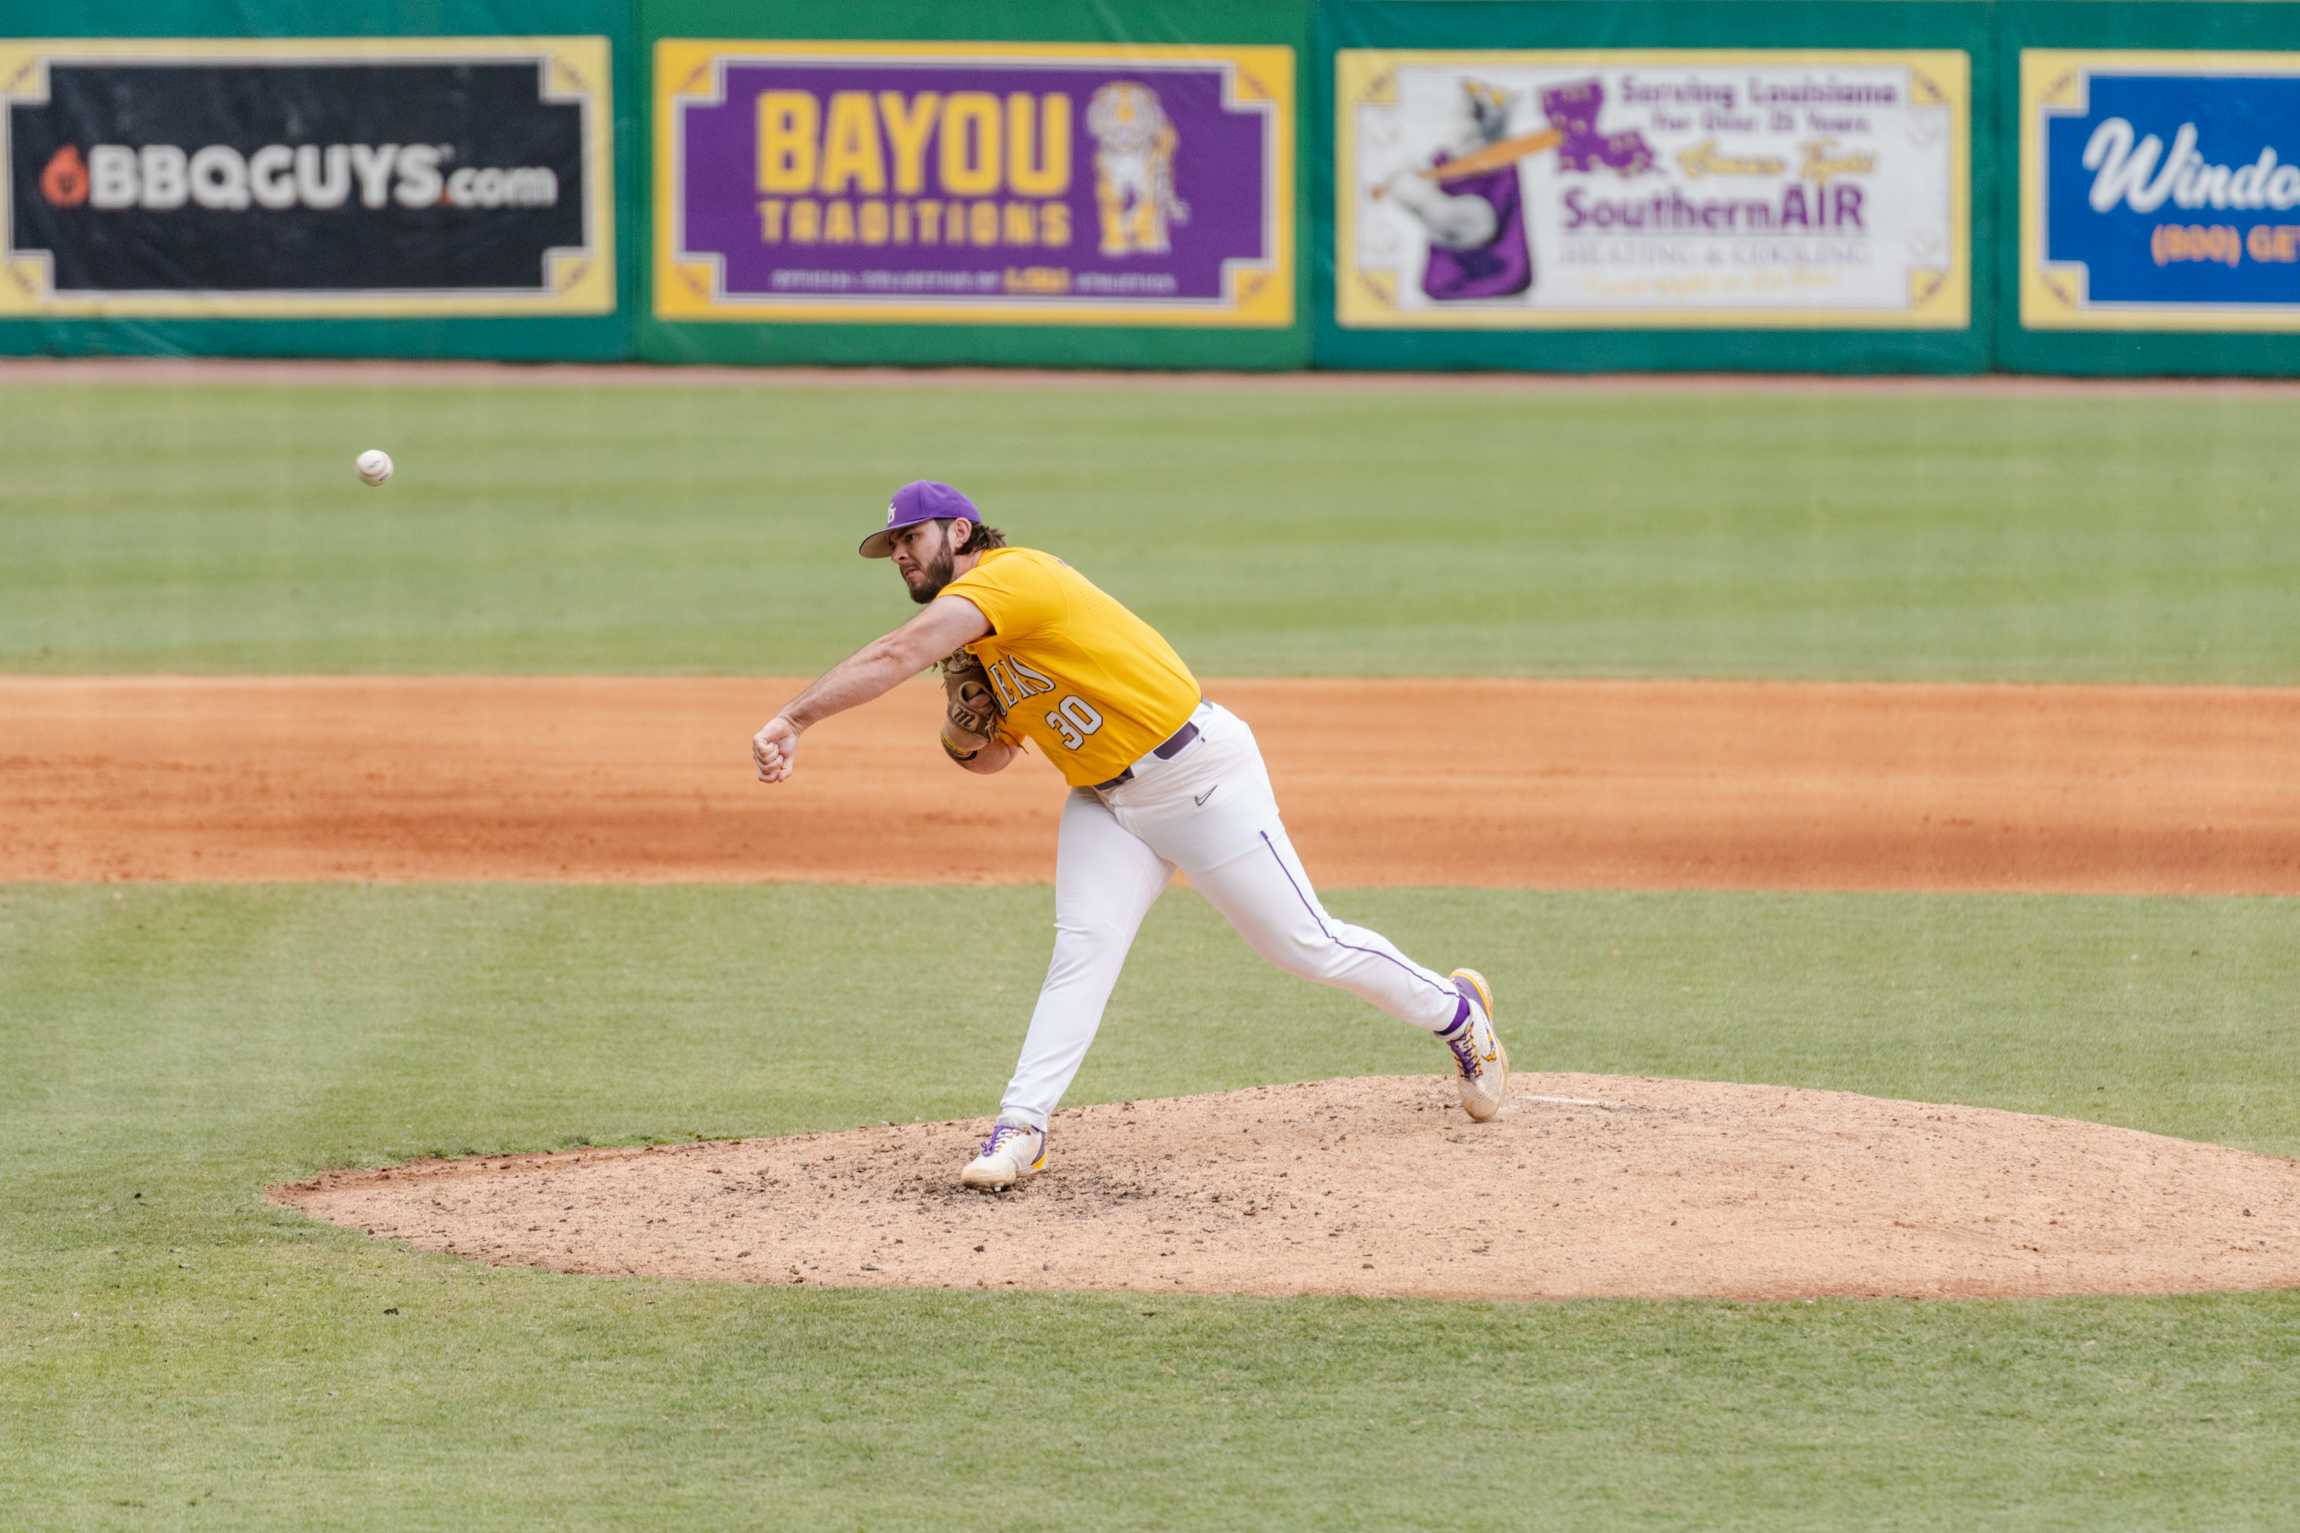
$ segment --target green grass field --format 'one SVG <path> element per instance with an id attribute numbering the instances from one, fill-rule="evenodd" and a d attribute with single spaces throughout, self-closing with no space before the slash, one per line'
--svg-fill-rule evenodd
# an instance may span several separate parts
<path id="1" fill-rule="evenodd" d="M 434 1154 L 803 1131 L 979 1112 L 1002 1084 L 1051 906 L 1046 890 L 17 888 L 0 895 L 0 1051 L 23 1064 L 0 1098 L 7 1457 L 0 1494 L 35 1526 L 209 1522 L 219 1526 L 891 1526 L 961 1515 L 1002 1525 L 1331 1526 L 1469 1525 L 2276 1527 L 2287 1517 L 2300 1294 L 2155 1301 L 1488 1306 L 1117 1297 L 843 1294 L 501 1272 L 388 1248 L 261 1203 L 262 1186 L 323 1168 Z M 2300 910 L 2285 901 L 1358 892 L 1335 900 L 1416 947 L 1477 953 L 1512 997 L 1542 997 L 1517 1046 L 1557 1069 L 1758 1079 L 2061 1113 L 2294 1154 L 2300 1109 L 2262 1083 L 2300 1076 L 2300 1037 L 2279 1023 L 2300 972 Z M 1432 1067 L 1427 1040 L 1258 966 L 1199 902 L 1175 894 L 1155 912 L 1074 1101 Z M 919 930 L 965 919 L 980 933 L 993 991 L 955 1006 L 910 955 Z M 868 1016 L 891 1056 L 864 1068 L 845 1016 Z"/>
<path id="2" fill-rule="evenodd" d="M 678 387 L 612 389 L 71 386 L 10 389 L 10 486 L 0 524 L 0 667 L 22 671 L 812 673 L 881 630 L 903 605 L 892 575 L 851 552 L 901 481 L 938 476 L 967 488 L 1015 541 L 1054 549 L 1156 620 L 1205 674 L 1659 675 L 2285 683 L 2300 677 L 2300 627 L 2288 619 L 2300 543 L 2282 491 L 2284 399 L 1943 397 L 1817 391 L 1807 394 L 1224 390 L 1090 381 L 1059 389 Z M 381 491 L 357 483 L 351 458 L 369 444 L 393 451 L 400 474 Z"/>
<path id="3" fill-rule="evenodd" d="M 1010 889 L 36 886 L 0 886 L 0 1528 L 2132 1528 L 2291 1528 L 2300 1438 L 2300 1293 L 2059 1302 L 1530 1305 L 821 1291 L 562 1277 L 418 1255 L 266 1205 L 269 1183 L 410 1156 L 767 1134 L 981 1114 L 996 1102 L 1045 956 L 1048 890 Z M 2274 508 L 2277 401 L 1226 391 L 1098 384 L 1028 390 L 10 388 L 13 492 L 0 502 L 0 668 L 22 672 L 788 672 L 822 665 L 909 609 L 850 549 L 894 481 L 929 473 L 975 488 L 1018 540 L 1050 544 L 1130 599 L 1209 673 L 1679 674 L 2294 683 L 2300 662 L 2287 607 L 2300 530 Z M 2300 1156 L 2299 905 L 2286 901 L 1329 889 L 1328 904 L 1437 959 L 1478 962 L 1502 988 L 1520 1066 L 1797 1084 L 2053 1113 Z M 1181 891 L 1154 911 L 1072 1103 L 1432 1066 L 1426 1039 L 1263 967 Z M 985 980 L 957 996 L 922 953 L 963 925 Z M 350 456 L 386 445 L 402 478 L 367 492 Z"/>

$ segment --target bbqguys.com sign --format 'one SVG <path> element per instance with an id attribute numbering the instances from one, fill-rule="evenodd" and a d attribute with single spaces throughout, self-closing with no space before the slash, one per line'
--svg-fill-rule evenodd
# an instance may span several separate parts
<path id="1" fill-rule="evenodd" d="M 0 42 L 0 105 L 8 179 L 0 313 L 238 316 L 575 313 L 610 311 L 614 302 L 608 53 L 605 38 Z"/>
<path id="2" fill-rule="evenodd" d="M 457 147 L 443 144 L 307 144 L 269 144 L 245 153 L 233 145 L 214 144 L 191 150 L 175 144 L 97 144 L 83 157 L 75 144 L 61 146 L 42 175 L 43 195 L 58 206 L 85 205 L 99 211 L 126 209 L 165 211 L 188 207 L 222 211 L 331 209 L 552 207 L 560 201 L 560 170 L 548 164 L 519 167 L 447 166 Z"/>
<path id="3" fill-rule="evenodd" d="M 1292 158 L 1294 58 L 1291 48 L 939 43 L 665 42 L 657 44 L 657 313 L 666 318 L 1285 326 L 1293 320 Z"/>
<path id="4" fill-rule="evenodd" d="M 2029 328 L 2169 328 L 2211 330 L 2300 328 L 2300 54 L 2221 55 L 2027 50 L 2022 55 L 2022 324 Z"/>

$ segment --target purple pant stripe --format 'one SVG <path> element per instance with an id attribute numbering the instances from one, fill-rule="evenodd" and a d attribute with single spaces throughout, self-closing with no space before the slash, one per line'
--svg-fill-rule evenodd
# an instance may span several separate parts
<path id="1" fill-rule="evenodd" d="M 1276 849 L 1266 831 L 1259 834 L 1299 899 L 1329 941 L 1348 950 L 1374 956 L 1401 968 L 1423 983 L 1444 994 L 1460 999 L 1460 991 L 1439 984 L 1428 975 L 1386 953 L 1341 941 L 1328 928 L 1314 903 L 1310 901 Z"/>

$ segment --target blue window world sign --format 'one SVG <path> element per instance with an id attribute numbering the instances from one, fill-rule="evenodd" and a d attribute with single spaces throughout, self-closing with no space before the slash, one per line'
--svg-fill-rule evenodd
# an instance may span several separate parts
<path id="1" fill-rule="evenodd" d="M 2022 324 L 2028 328 L 2300 329 L 2300 55 L 2028 51 L 2022 53 Z"/>

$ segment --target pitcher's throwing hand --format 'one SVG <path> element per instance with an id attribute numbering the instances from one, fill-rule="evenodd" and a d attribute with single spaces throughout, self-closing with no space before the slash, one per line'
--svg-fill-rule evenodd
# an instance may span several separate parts
<path id="1" fill-rule="evenodd" d="M 798 731 L 785 716 L 779 715 L 769 721 L 753 736 L 752 753 L 759 781 L 766 783 L 776 783 L 787 779 L 795 768 L 795 756 L 798 744 Z"/>

